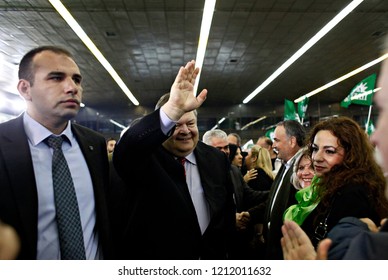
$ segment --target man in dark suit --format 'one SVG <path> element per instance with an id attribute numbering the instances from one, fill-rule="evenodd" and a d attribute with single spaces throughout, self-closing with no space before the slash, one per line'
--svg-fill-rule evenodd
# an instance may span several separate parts
<path id="1" fill-rule="evenodd" d="M 244 180 L 240 170 L 236 165 L 232 164 L 231 163 L 230 170 L 234 193 L 234 199 L 236 206 L 236 235 L 233 241 L 233 251 L 229 258 L 238 259 L 258 259 L 259 250 L 253 245 L 257 245 L 257 235 L 254 229 L 255 225 L 251 223 L 250 217 L 251 211 L 255 211 L 254 206 L 266 201 L 269 191 L 256 191 L 250 188 Z M 202 139 L 203 143 L 214 147 L 228 155 L 230 161 L 231 161 L 230 152 L 230 146 L 236 151 L 238 146 L 229 143 L 227 134 L 223 130 L 217 129 L 216 129 L 205 132 Z"/>
<path id="2" fill-rule="evenodd" d="M 199 70 L 192 60 L 180 69 L 169 94 L 162 97 L 154 112 L 146 116 L 127 130 L 116 145 L 113 157 L 113 161 L 117 171 L 127 184 L 130 191 L 127 202 L 129 206 L 129 218 L 122 240 L 122 258 L 129 259 L 225 259 L 228 255 L 228 248 L 235 225 L 235 209 L 232 195 L 233 191 L 229 171 L 229 162 L 227 156 L 216 149 L 198 141 L 198 134 L 196 110 L 205 100 L 207 91 L 203 90 L 196 98 L 193 93 L 194 83 Z"/>
<path id="3" fill-rule="evenodd" d="M 70 121 L 79 111 L 82 96 L 81 75 L 77 65 L 68 51 L 58 47 L 46 46 L 32 50 L 24 56 L 20 63 L 18 89 L 27 104 L 27 109 L 22 115 L 0 125 L 0 219 L 14 228 L 19 236 L 21 244 L 19 259 L 61 259 L 61 246 L 59 240 L 58 225 L 54 194 L 51 160 L 53 151 L 46 143 L 46 138 L 53 135 L 60 136 L 63 140 L 62 149 L 69 167 L 78 203 L 85 255 L 86 259 L 111 258 L 110 248 L 109 225 L 105 194 L 109 178 L 109 171 L 105 139 L 96 132 L 75 124 Z"/>
<path id="4" fill-rule="evenodd" d="M 296 203 L 295 195 L 296 191 L 295 187 L 291 183 L 292 167 L 294 162 L 295 156 L 304 144 L 305 136 L 305 131 L 303 127 L 299 122 L 292 120 L 288 120 L 278 123 L 274 132 L 274 142 L 273 147 L 278 151 L 278 156 L 283 162 L 283 163 L 271 187 L 269 198 L 265 204 L 263 236 L 265 240 L 266 252 L 266 259 L 283 259 L 283 256 L 280 241 L 282 236 L 281 227 L 283 224 L 283 213 L 289 206 Z"/>

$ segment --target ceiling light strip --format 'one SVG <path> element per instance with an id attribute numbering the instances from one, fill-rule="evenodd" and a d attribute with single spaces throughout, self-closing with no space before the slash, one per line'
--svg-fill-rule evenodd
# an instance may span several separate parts
<path id="1" fill-rule="evenodd" d="M 95 45 L 82 28 L 66 8 L 61 2 L 60 0 L 48 0 L 57 11 L 63 18 L 92 53 L 103 66 L 122 90 L 135 106 L 139 105 L 138 101 L 111 65 Z"/>
<path id="2" fill-rule="evenodd" d="M 352 11 L 360 4 L 364 1 L 362 0 L 354 0 L 338 14 L 304 45 L 291 57 L 280 67 L 272 74 L 258 87 L 242 101 L 245 105 L 247 103 L 251 100 L 266 87 L 274 80 L 283 72 L 293 63 L 308 50 L 324 36 Z"/>
<path id="3" fill-rule="evenodd" d="M 310 97 L 340 82 L 363 71 L 380 62 L 388 58 L 388 53 L 387 53 L 382 56 L 358 68 L 334 80 L 310 92 L 294 100 L 295 104 L 301 101 L 306 97 Z"/>
<path id="4" fill-rule="evenodd" d="M 216 2 L 216 0 L 206 0 L 205 2 L 201 26 L 199 41 L 196 58 L 196 67 L 199 67 L 200 70 L 197 76 L 196 81 L 194 87 L 194 95 L 198 94 L 197 93 L 199 82 L 205 55 L 207 44 L 211 26 L 213 16 Z"/>
<path id="5" fill-rule="evenodd" d="M 108 120 L 113 124 L 117 126 L 122 129 L 126 129 L 127 127 L 112 119 Z"/>

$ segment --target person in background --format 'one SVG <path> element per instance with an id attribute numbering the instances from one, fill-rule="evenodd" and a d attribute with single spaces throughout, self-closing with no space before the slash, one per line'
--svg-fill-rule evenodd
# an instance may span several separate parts
<path id="1" fill-rule="evenodd" d="M 342 218 L 328 233 L 328 237 L 320 242 L 316 252 L 309 237 L 295 221 L 285 221 L 282 228 L 283 236 L 281 241 L 284 257 L 286 259 L 361 259 L 368 260 L 379 259 L 388 259 L 388 227 L 384 218 L 380 230 L 371 219 L 362 218 L 358 219 L 353 216 Z M 376 129 L 371 138 L 372 143 L 376 146 L 381 153 L 382 160 L 381 165 L 385 174 L 388 172 L 388 145 L 386 141 L 388 129 L 388 63 L 384 61 L 378 83 L 382 90 L 375 94 L 375 101 L 380 110 L 380 113 L 377 124 Z M 385 188 L 381 187 L 374 189 L 378 196 L 373 196 L 367 199 L 371 201 L 371 206 L 375 205 L 383 208 L 386 204 L 382 197 L 384 195 L 388 200 L 388 189 L 385 184 Z M 354 154 L 354 158 L 361 155 L 363 159 L 368 159 L 368 164 L 363 163 L 366 172 L 370 169 L 374 169 L 375 164 L 373 161 L 372 166 L 367 166 L 373 159 L 369 159 L 372 152 L 371 145 L 367 142 L 366 145 L 359 148 L 364 150 L 358 154 Z M 371 175 L 373 171 L 369 171 L 367 176 L 364 172 L 365 180 Z M 355 138 L 353 134 L 351 143 Z M 373 188 L 369 188 L 369 192 L 373 190 Z M 364 133 L 363 138 L 367 136 Z M 347 168 L 352 168 L 352 165 Z M 382 171 L 377 171 L 378 174 Z M 361 175 L 356 174 L 357 177 Z"/>
<path id="2" fill-rule="evenodd" d="M 113 160 L 116 170 L 126 183 L 129 193 L 127 200 L 129 215 L 127 220 L 123 220 L 126 226 L 122 236 L 120 258 L 129 259 L 226 259 L 230 251 L 231 240 L 235 230 L 235 207 L 233 199 L 233 187 L 230 176 L 230 164 L 226 154 L 199 141 L 196 110 L 206 99 L 207 91 L 203 90 L 197 97 L 193 95 L 194 84 L 199 71 L 195 66 L 195 61 L 191 61 L 180 68 L 169 94 L 163 95 L 156 106 L 155 111 L 145 116 L 127 129 L 116 145 Z"/>
<path id="3" fill-rule="evenodd" d="M 241 173 L 241 168 L 243 164 L 243 159 L 241 147 L 238 146 L 233 144 L 229 144 L 229 159 L 232 165 L 233 165 L 239 168 L 239 169 Z"/>
<path id="4" fill-rule="evenodd" d="M 233 144 L 228 144 L 227 134 L 223 131 L 219 129 L 213 129 L 205 132 L 202 139 L 204 143 L 216 148 L 228 155 L 231 163 L 230 172 L 234 189 L 234 197 L 236 205 L 236 228 L 237 230 L 236 235 L 232 242 L 232 250 L 230 256 L 233 259 L 255 259 L 257 255 L 256 249 L 252 246 L 252 241 L 255 237 L 254 225 L 251 223 L 250 214 L 252 207 L 265 201 L 268 196 L 269 191 L 253 191 L 245 182 L 237 165 L 232 164 L 233 160 L 236 160 L 236 154 L 232 159 L 230 152 L 236 153 L 240 148 L 240 147 Z M 241 167 L 241 154 L 239 158 Z"/>
<path id="5" fill-rule="evenodd" d="M 108 155 L 110 158 L 111 159 L 116 143 L 116 140 L 112 137 L 111 137 L 107 139 L 106 142 L 107 149 Z"/>
<path id="6" fill-rule="evenodd" d="M 231 133 L 227 135 L 227 137 L 228 143 L 236 145 L 240 147 L 241 147 L 241 138 L 239 134 L 235 133 Z"/>
<path id="7" fill-rule="evenodd" d="M 347 117 L 335 117 L 319 122 L 312 128 L 308 142 L 316 176 L 313 181 L 311 186 L 302 190 L 303 198 L 299 203 L 290 207 L 285 214 L 285 218 L 297 222 L 310 238 L 315 247 L 338 222 L 344 217 L 369 218 L 375 223 L 379 223 L 381 219 L 388 215 L 388 202 L 384 196 L 385 179 L 383 173 L 374 158 L 374 150 L 366 134 L 355 121 Z"/>
<path id="8" fill-rule="evenodd" d="M 205 132 L 202 138 L 202 142 L 206 144 L 216 148 L 222 152 L 224 152 L 229 158 L 230 151 L 226 133 L 222 130 L 218 129 L 213 129 L 215 130 L 210 130 Z"/>
<path id="9" fill-rule="evenodd" d="M 277 153 L 274 151 L 273 146 L 273 142 L 270 138 L 265 136 L 262 136 L 258 138 L 256 145 L 260 146 L 268 150 L 269 151 L 272 165 L 272 170 L 274 175 L 276 175 L 281 166 L 281 160 L 277 157 Z"/>
<path id="10" fill-rule="evenodd" d="M 245 180 L 252 189 L 264 191 L 269 190 L 272 184 L 275 177 L 272 172 L 272 166 L 269 151 L 257 145 L 253 145 L 250 149 L 246 158 L 245 163 L 247 167 L 247 174 L 243 177 Z M 249 177 L 250 180 L 245 179 L 245 177 L 250 175 L 252 172 L 255 178 Z"/>
<path id="11" fill-rule="evenodd" d="M 271 187 L 269 197 L 265 203 L 257 206 L 257 212 L 262 214 L 251 218 L 263 225 L 263 235 L 265 242 L 265 259 L 283 259 L 282 249 L 280 244 L 280 240 L 282 236 L 281 228 L 283 224 L 283 213 L 289 206 L 296 203 L 295 195 L 296 191 L 295 187 L 291 183 L 290 178 L 292 174 L 292 168 L 297 152 L 304 146 L 305 136 L 305 129 L 299 122 L 292 120 L 286 120 L 277 124 L 274 133 L 274 147 L 278 152 L 278 158 L 283 161 L 282 166 L 277 174 Z"/>
<path id="12" fill-rule="evenodd" d="M 300 190 L 310 186 L 313 178 L 315 174 L 311 157 L 310 152 L 306 146 L 299 154 L 296 158 L 293 168 L 293 173 L 291 177 L 291 182 L 296 189 Z"/>
<path id="13" fill-rule="evenodd" d="M 241 148 L 242 144 L 241 138 L 239 134 L 235 133 L 231 133 L 227 135 L 228 143 L 231 144 L 238 145 L 236 146 L 240 147 L 242 159 L 242 165 L 240 168 L 240 169 L 243 175 L 244 174 L 246 173 L 245 163 L 244 165 L 245 158 L 247 154 L 248 153 L 244 151 L 243 152 Z"/>
<path id="14" fill-rule="evenodd" d="M 21 246 L 17 259 L 63 259 L 65 254 L 63 249 L 68 242 L 60 243 L 60 234 L 58 227 L 62 222 L 57 219 L 59 208 L 64 215 L 64 221 L 68 217 L 74 218 L 81 227 L 80 245 L 77 249 L 83 252 L 76 256 L 72 255 L 76 250 L 70 249 L 68 258 L 85 259 L 112 259 L 110 229 L 106 198 L 106 193 L 109 183 L 109 169 L 105 138 L 97 132 L 71 122 L 79 111 L 82 98 L 82 75 L 72 55 L 65 49 L 53 46 L 42 46 L 32 50 L 23 57 L 19 66 L 19 81 L 17 87 L 20 94 L 26 101 L 27 109 L 22 115 L 0 125 L 0 216 L 3 222 L 13 227 L 19 236 Z M 50 138 L 62 141 L 62 150 L 70 172 L 71 187 L 60 195 L 57 195 L 53 176 L 52 161 L 54 150 L 50 145 Z M 75 212 L 69 213 L 70 206 L 63 210 L 57 203 L 75 191 L 76 198 Z M 75 227 L 64 226 L 74 237 Z"/>

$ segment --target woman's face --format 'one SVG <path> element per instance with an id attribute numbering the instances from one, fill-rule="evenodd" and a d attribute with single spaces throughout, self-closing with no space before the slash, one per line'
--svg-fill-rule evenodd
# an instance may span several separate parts
<path id="1" fill-rule="evenodd" d="M 331 131 L 325 130 L 321 130 L 315 135 L 313 144 L 312 145 L 312 158 L 315 171 L 315 174 L 319 177 L 326 173 L 330 171 L 332 167 L 336 165 L 340 165 L 343 161 L 345 153 L 344 148 L 340 146 L 338 138 L 333 135 Z"/>
<path id="2" fill-rule="evenodd" d="M 241 149 L 239 147 L 236 151 L 235 157 L 234 158 L 232 162 L 232 164 L 240 168 L 241 168 L 242 164 L 242 161 L 243 157 L 241 153 Z"/>
<path id="3" fill-rule="evenodd" d="M 297 172 L 297 177 L 299 181 L 300 187 L 305 188 L 311 185 L 312 178 L 314 177 L 314 171 L 311 159 L 307 156 L 303 156 L 299 162 Z"/>

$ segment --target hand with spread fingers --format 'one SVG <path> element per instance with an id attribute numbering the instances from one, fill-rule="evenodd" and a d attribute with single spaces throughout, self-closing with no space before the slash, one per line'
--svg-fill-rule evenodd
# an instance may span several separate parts
<path id="1" fill-rule="evenodd" d="M 162 108 L 165 113 L 171 120 L 175 121 L 179 120 L 182 115 L 186 113 L 194 110 L 200 107 L 205 100 L 207 95 L 207 89 L 202 90 L 198 96 L 195 96 L 194 89 L 194 85 L 200 69 L 195 67 L 195 61 L 193 60 L 181 67 L 171 88 L 170 93 L 170 97 L 168 101 Z"/>
<path id="2" fill-rule="evenodd" d="M 318 246 L 317 253 L 315 250 L 309 238 L 305 232 L 301 229 L 299 225 L 292 221 L 285 220 L 282 230 L 283 236 L 281 240 L 281 244 L 283 252 L 284 260 L 326 260 L 328 255 L 328 251 L 331 244 L 331 239 L 325 239 L 320 242 Z"/>
<path id="3" fill-rule="evenodd" d="M 246 174 L 244 176 L 244 181 L 247 183 L 252 180 L 256 178 L 258 173 L 256 169 L 252 168 L 253 169 L 248 170 Z"/>

